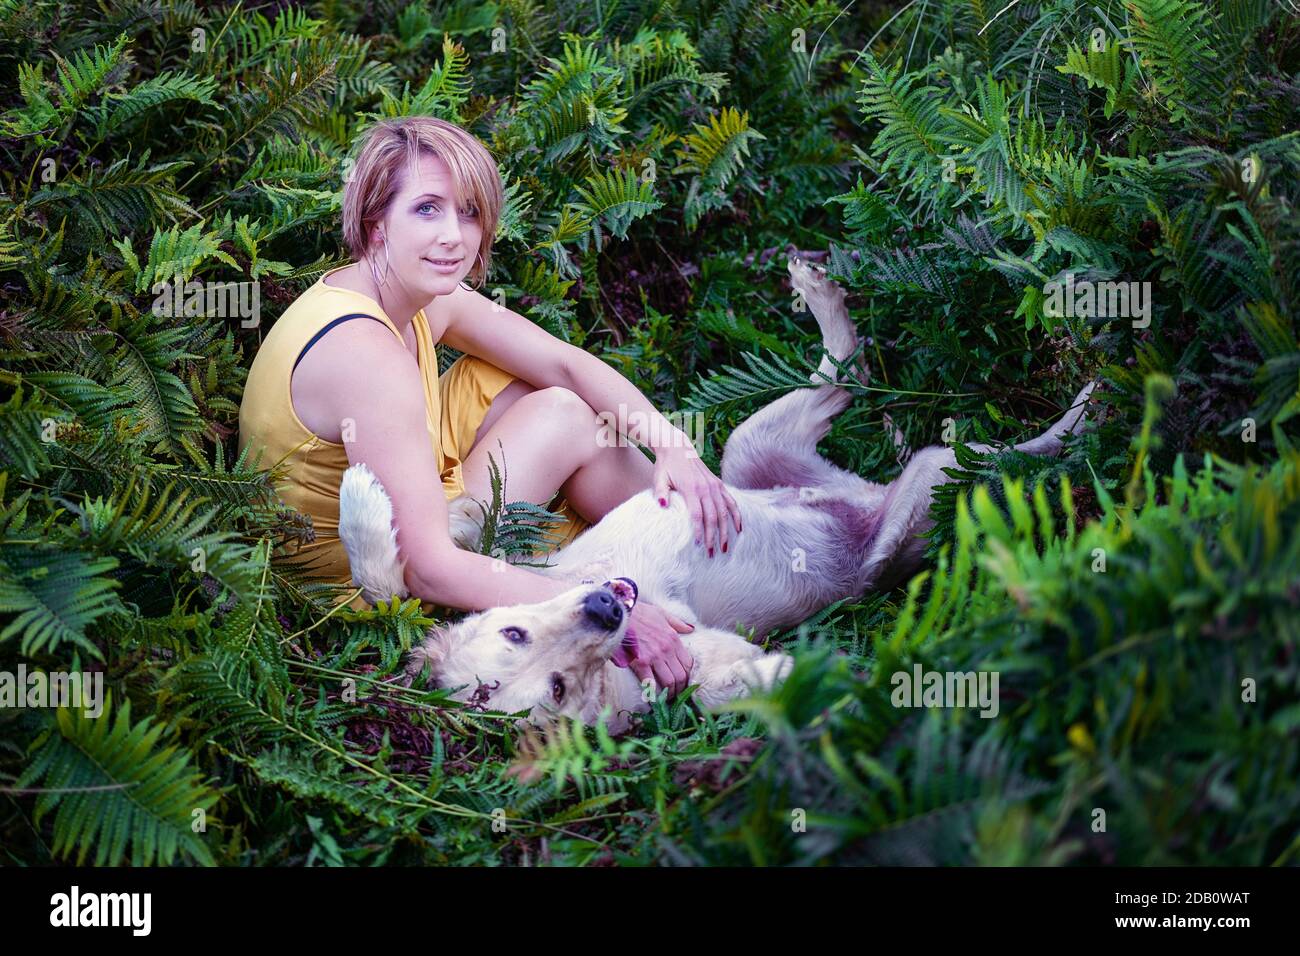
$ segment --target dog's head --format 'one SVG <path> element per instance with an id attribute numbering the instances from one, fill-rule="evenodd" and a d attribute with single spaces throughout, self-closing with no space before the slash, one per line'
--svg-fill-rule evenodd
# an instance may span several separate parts
<path id="1" fill-rule="evenodd" d="M 599 711 L 600 671 L 625 638 L 630 613 L 637 597 L 636 585 L 625 577 L 599 584 L 583 584 L 543 603 L 489 609 L 430 632 L 424 643 L 414 651 L 406 668 L 413 677 L 426 669 L 432 683 L 440 687 L 458 688 L 453 697 L 507 713 L 527 711 L 533 720 L 543 721 L 557 714 L 581 719 Z"/>

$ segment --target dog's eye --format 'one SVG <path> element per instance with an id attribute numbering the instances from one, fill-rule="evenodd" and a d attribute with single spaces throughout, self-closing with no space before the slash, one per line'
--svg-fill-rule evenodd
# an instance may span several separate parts
<path id="1" fill-rule="evenodd" d="M 501 629 L 501 634 L 507 638 L 513 644 L 521 645 L 528 642 L 528 636 L 526 631 L 516 627 L 506 627 Z"/>
<path id="2" fill-rule="evenodd" d="M 551 681 L 552 693 L 554 699 L 557 704 L 562 703 L 565 693 L 565 682 L 562 675 L 557 673 L 552 675 Z"/>

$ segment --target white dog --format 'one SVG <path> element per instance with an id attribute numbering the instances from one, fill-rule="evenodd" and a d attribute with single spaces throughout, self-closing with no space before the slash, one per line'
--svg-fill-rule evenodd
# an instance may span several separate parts
<path id="1" fill-rule="evenodd" d="M 852 393 L 836 384 L 838 371 L 856 351 L 858 340 L 844 304 L 844 291 L 805 265 L 791 261 L 792 281 L 819 324 L 827 356 L 812 379 L 817 387 L 794 390 L 758 411 L 735 430 L 725 445 L 720 471 L 743 516 L 744 531 L 732 538 L 729 554 L 710 559 L 695 545 L 688 507 L 676 493 L 664 509 L 648 489 L 630 498 L 556 554 L 542 573 L 589 582 L 542 604 L 489 609 L 432 632 L 409 664 L 413 674 L 427 667 L 436 684 L 457 689 L 458 699 L 491 703 L 493 710 L 562 713 L 592 723 L 603 710 L 613 731 L 626 729 L 629 713 L 649 710 L 647 696 L 633 674 L 609 661 L 625 634 L 628 611 L 638 595 L 697 627 L 682 638 L 695 661 L 691 676 L 697 701 L 708 708 L 785 677 L 791 662 L 787 655 L 768 655 L 733 632 L 738 625 L 761 635 L 795 625 L 832 602 L 898 582 L 920 566 L 933 488 L 951 479 L 941 469 L 957 465 L 951 448 L 930 447 L 913 454 L 900 476 L 888 485 L 875 484 L 825 461 L 815 450 L 836 415 L 850 403 Z M 340 489 L 340 530 L 355 581 L 370 601 L 407 595 L 389 499 L 370 469 L 360 464 L 347 469 Z M 1091 384 L 1077 396 L 1071 409 L 1041 436 L 1014 447 L 1033 454 L 1056 454 L 1064 437 L 1081 429 Z M 479 529 L 470 518 L 473 500 L 463 497 L 451 502 L 453 534 L 463 546 L 475 547 Z M 868 373 L 859 365 L 854 374 L 865 383 Z"/>

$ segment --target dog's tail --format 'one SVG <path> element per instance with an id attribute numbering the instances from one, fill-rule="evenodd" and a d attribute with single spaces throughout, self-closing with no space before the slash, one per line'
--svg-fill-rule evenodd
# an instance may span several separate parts
<path id="1" fill-rule="evenodd" d="M 404 563 L 399 554 L 391 501 L 379 480 L 363 462 L 348 468 L 344 473 L 340 488 L 340 510 L 338 532 L 348 556 L 354 586 L 360 587 L 366 600 L 373 604 L 396 595 L 405 599 L 409 592 L 404 580 Z"/>

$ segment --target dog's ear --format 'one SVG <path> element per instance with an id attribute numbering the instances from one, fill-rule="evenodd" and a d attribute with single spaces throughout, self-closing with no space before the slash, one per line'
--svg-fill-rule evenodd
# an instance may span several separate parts
<path id="1" fill-rule="evenodd" d="M 422 643 L 412 650 L 407 662 L 405 670 L 410 680 L 414 682 L 427 667 L 428 686 L 438 686 L 450 644 L 451 635 L 454 625 L 443 625 L 430 629 Z"/>

